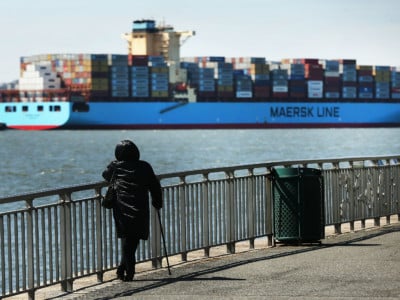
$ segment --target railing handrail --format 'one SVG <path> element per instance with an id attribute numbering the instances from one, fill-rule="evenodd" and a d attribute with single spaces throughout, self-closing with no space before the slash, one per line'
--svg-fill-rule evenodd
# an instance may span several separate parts
<path id="1" fill-rule="evenodd" d="M 100 182 L 95 182 L 82 184 L 78 184 L 74 185 L 42 190 L 31 192 L 26 192 L 19 194 L 6 196 L 4 197 L 0 197 L 0 204 L 4 204 L 19 201 L 23 201 L 27 199 L 31 199 L 44 197 L 53 195 L 62 194 L 66 192 L 75 192 L 84 190 L 91 189 L 101 188 L 107 185 L 107 182 L 103 181 L 98 181 Z"/>
<path id="2" fill-rule="evenodd" d="M 160 180 L 177 177 L 185 177 L 193 175 L 205 174 L 223 172 L 237 170 L 251 169 L 264 168 L 262 167 L 271 168 L 277 166 L 303 165 L 316 164 L 333 163 L 359 161 L 376 161 L 383 160 L 400 159 L 400 154 L 395 155 L 370 156 L 352 157 L 346 157 L 326 159 L 315 159 L 293 160 L 271 161 L 263 163 L 253 163 L 223 167 L 217 167 L 184 171 L 164 173 L 157 175 Z M 39 191 L 26 192 L 19 194 L 0 197 L 0 204 L 10 203 L 16 201 L 22 201 L 28 198 L 36 198 L 59 194 L 63 193 L 67 191 L 74 192 L 86 189 L 90 189 L 101 188 L 107 186 L 107 182 L 103 181 L 96 181 L 83 184 L 79 184 L 63 187 L 39 190 Z"/>

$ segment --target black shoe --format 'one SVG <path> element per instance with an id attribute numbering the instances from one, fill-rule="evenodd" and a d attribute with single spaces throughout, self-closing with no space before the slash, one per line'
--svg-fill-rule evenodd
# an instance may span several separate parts
<path id="1" fill-rule="evenodd" d="M 125 274 L 124 276 L 125 270 L 124 266 L 120 265 L 117 269 L 117 270 L 116 274 L 118 279 L 121 280 L 123 280 L 124 282 L 125 278 Z"/>
<path id="2" fill-rule="evenodd" d="M 123 280 L 125 282 L 129 282 L 133 281 L 134 275 L 135 274 L 131 275 L 129 275 L 129 274 L 125 276 Z"/>

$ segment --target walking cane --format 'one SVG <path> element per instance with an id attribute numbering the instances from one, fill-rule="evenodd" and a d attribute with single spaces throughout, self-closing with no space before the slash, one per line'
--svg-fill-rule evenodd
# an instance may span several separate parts
<path id="1" fill-rule="evenodd" d="M 165 239 L 162 225 L 161 220 L 160 214 L 159 210 L 157 210 L 161 233 L 164 247 L 164 250 L 166 258 L 168 270 L 169 275 L 171 275 L 170 267 L 169 263 L 168 256 L 167 252 Z"/>

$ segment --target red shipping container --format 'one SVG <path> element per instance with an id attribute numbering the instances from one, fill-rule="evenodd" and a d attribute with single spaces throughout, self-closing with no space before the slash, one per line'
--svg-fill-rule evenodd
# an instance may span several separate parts
<path id="1" fill-rule="evenodd" d="M 72 83 L 72 79 L 70 78 L 66 79 L 63 80 L 65 85 L 68 86 L 70 86 Z"/>
<path id="2" fill-rule="evenodd" d="M 292 59 L 292 63 L 295 64 L 311 64 L 316 65 L 314 64 L 319 64 L 319 59 L 307 58 L 299 58 L 295 59 Z"/>
<path id="3" fill-rule="evenodd" d="M 359 76 L 372 76 L 373 72 L 372 70 L 357 70 L 358 77 Z"/>
<path id="4" fill-rule="evenodd" d="M 323 69 L 323 66 L 319 64 L 305 64 L 305 66 L 304 66 L 306 71 L 309 70 L 318 70 Z"/>
<path id="5" fill-rule="evenodd" d="M 304 64 L 318 65 L 319 63 L 319 59 L 313 59 L 307 58 L 309 59 L 304 59 Z"/>
<path id="6" fill-rule="evenodd" d="M 254 92 L 262 92 L 260 93 L 270 92 L 270 86 L 254 86 Z"/>
<path id="7" fill-rule="evenodd" d="M 325 92 L 340 92 L 341 89 L 339 85 L 334 85 L 336 86 L 325 86 L 324 89 Z"/>
<path id="8" fill-rule="evenodd" d="M 342 86 L 345 87 L 356 87 L 358 86 L 357 83 L 353 82 L 342 82 Z"/>
<path id="9" fill-rule="evenodd" d="M 306 93 L 296 92 L 290 92 L 290 97 L 293 98 L 299 98 L 301 99 L 306 98 Z"/>
<path id="10" fill-rule="evenodd" d="M 392 93 L 400 93 L 400 88 L 396 88 L 392 87 L 391 90 Z"/>
<path id="11" fill-rule="evenodd" d="M 271 93 L 269 89 L 264 89 L 266 90 L 255 90 L 253 94 L 254 98 L 270 98 Z"/>
<path id="12" fill-rule="evenodd" d="M 149 59 L 147 55 L 132 55 L 132 65 L 135 66 L 147 66 L 148 64 Z"/>
<path id="13" fill-rule="evenodd" d="M 325 77 L 324 81 L 325 91 L 328 92 L 335 92 L 340 90 L 341 85 L 341 81 L 339 77 Z"/>
<path id="14" fill-rule="evenodd" d="M 341 82 L 341 81 L 340 77 L 325 77 L 324 81 L 325 85 L 337 85 L 339 86 Z"/>
<path id="15" fill-rule="evenodd" d="M 310 80 L 322 80 L 324 76 L 324 70 L 321 64 L 305 64 L 305 78 L 309 79 Z"/>
<path id="16" fill-rule="evenodd" d="M 305 74 L 305 78 L 309 80 L 320 80 L 322 81 L 324 77 L 323 70 L 319 71 L 315 71 L 309 72 Z"/>
<path id="17" fill-rule="evenodd" d="M 288 93 L 286 92 L 273 92 L 272 95 L 273 98 L 288 98 Z"/>

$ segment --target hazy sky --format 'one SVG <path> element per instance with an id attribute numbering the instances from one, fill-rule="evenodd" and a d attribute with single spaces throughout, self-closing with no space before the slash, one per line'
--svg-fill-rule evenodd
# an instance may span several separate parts
<path id="1" fill-rule="evenodd" d="M 243 0 L 239 1 L 207 0 L 198 1 L 180 0 L 117 0 L 111 1 L 77 0 L 62 1 L 46 0 L 0 0 L 0 28 L 1 32 L 0 65 L 0 82 L 7 82 L 19 78 L 19 60 L 21 56 L 51 53 L 127 53 L 127 43 L 120 37 L 122 33 L 131 31 L 133 20 L 147 18 L 165 22 L 178 30 L 195 30 L 197 35 L 188 40 L 181 49 L 181 56 L 262 56 L 269 60 L 279 60 L 283 58 L 313 58 L 334 59 L 341 58 L 356 59 L 361 64 L 400 66 L 400 0 Z"/>

